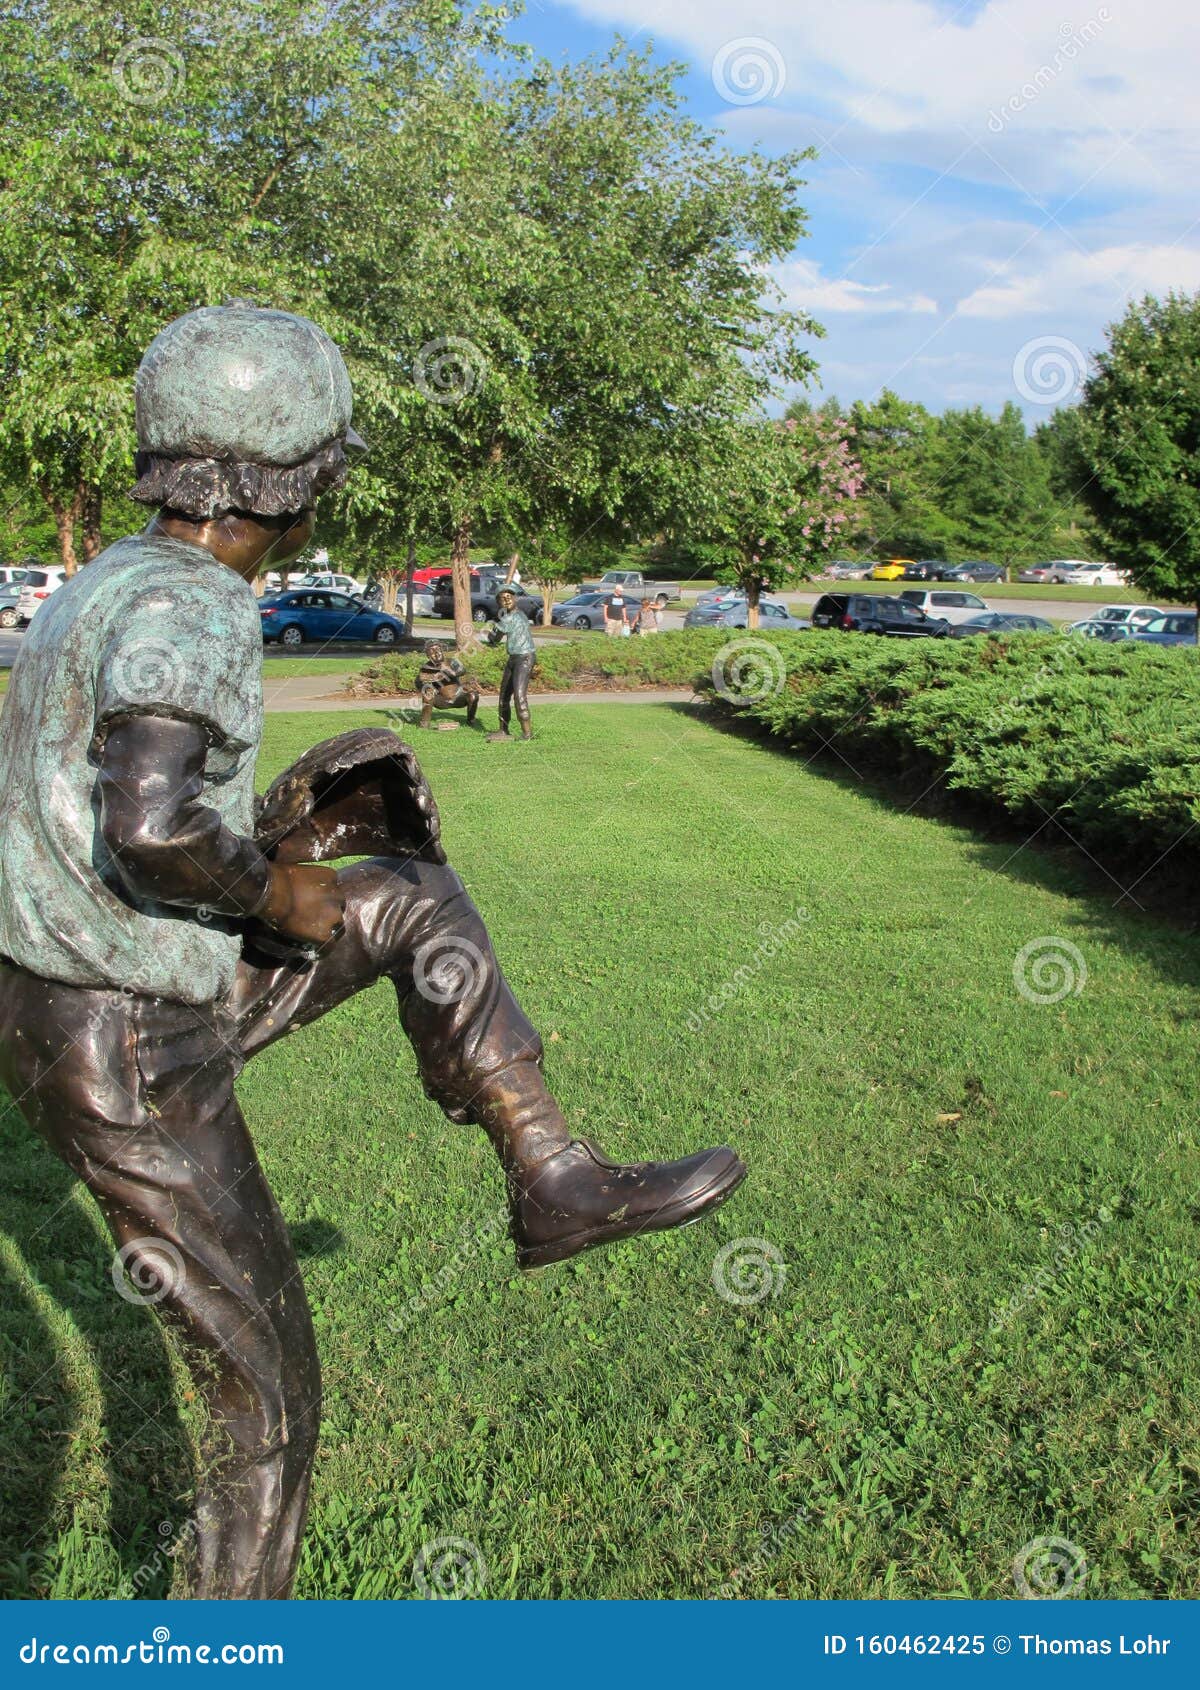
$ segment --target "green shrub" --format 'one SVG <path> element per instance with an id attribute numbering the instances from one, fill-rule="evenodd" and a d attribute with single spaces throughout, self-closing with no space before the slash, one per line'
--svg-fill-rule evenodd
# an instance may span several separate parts
<path id="1" fill-rule="evenodd" d="M 531 682 L 532 692 L 692 686 L 698 672 L 706 671 L 719 649 L 739 638 L 738 631 L 725 629 L 674 630 L 647 638 L 610 639 L 602 634 L 583 635 L 567 641 L 544 642 L 540 647 Z M 359 696 L 412 693 L 421 658 L 418 654 L 395 654 L 366 665 L 351 688 Z M 497 690 L 506 658 L 502 650 L 483 646 L 467 655 L 467 665 L 486 689 Z"/>
<path id="2" fill-rule="evenodd" d="M 1053 819 L 1081 846 L 1095 853 L 1160 854 L 1177 846 L 1194 855 L 1200 838 L 1200 655 L 1193 649 L 1098 644 L 1061 636 L 904 643 L 817 632 L 777 639 L 787 658 L 786 680 L 766 697 L 738 702 L 714 694 L 715 705 L 806 751 L 835 748 L 851 765 L 935 780 L 1032 828 Z"/>

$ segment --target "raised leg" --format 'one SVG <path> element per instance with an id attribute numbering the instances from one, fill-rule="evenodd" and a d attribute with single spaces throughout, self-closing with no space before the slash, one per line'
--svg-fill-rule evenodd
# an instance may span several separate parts
<path id="1" fill-rule="evenodd" d="M 681 1225 L 726 1199 L 745 1174 L 734 1152 L 722 1147 L 668 1163 L 613 1165 L 588 1141 L 574 1139 L 541 1074 L 542 1042 L 503 977 L 482 918 L 451 867 L 376 857 L 338 875 L 346 898 L 344 933 L 313 962 L 302 967 L 241 967 L 229 1008 L 238 1021 L 240 1043 L 248 1055 L 383 976 L 391 979 L 397 994 L 401 1021 L 416 1054 L 426 1093 L 456 1122 L 479 1124 L 487 1132 L 508 1178 L 514 1239 L 521 1265 L 539 1265 L 616 1238 Z"/>

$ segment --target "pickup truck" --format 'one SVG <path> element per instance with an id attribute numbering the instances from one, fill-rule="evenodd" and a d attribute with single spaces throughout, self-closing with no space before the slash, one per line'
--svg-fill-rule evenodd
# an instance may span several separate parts
<path id="1" fill-rule="evenodd" d="M 470 597 L 472 621 L 478 623 L 495 620 L 499 614 L 498 593 L 504 582 L 500 572 L 472 569 L 470 573 Z M 432 614 L 436 617 L 451 618 L 454 613 L 452 578 L 448 574 L 433 582 L 432 597 Z M 543 601 L 541 593 L 536 593 L 519 584 L 514 584 L 519 609 L 533 622 L 540 621 Z"/>
<path id="2" fill-rule="evenodd" d="M 656 581 L 647 581 L 641 571 L 610 570 L 605 572 L 599 581 L 584 584 L 591 590 L 614 590 L 619 587 L 622 592 L 639 598 L 647 596 L 653 597 L 661 593 L 669 600 L 678 599 L 682 596 L 679 584 Z"/>

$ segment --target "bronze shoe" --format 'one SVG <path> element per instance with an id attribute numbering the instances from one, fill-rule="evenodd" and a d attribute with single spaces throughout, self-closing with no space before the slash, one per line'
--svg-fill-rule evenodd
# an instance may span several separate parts
<path id="1" fill-rule="evenodd" d="M 731 1149 L 719 1146 L 672 1162 L 621 1165 L 611 1161 L 588 1139 L 577 1139 L 510 1182 L 512 1197 L 512 1230 L 519 1267 L 530 1268 L 558 1261 L 611 1241 L 690 1224 L 723 1203 L 744 1179 L 746 1167 Z"/>

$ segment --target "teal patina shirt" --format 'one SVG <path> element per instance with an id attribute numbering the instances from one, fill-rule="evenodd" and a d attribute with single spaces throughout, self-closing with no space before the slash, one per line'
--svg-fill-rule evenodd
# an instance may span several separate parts
<path id="1" fill-rule="evenodd" d="M 505 637 L 507 653 L 511 656 L 533 654 L 536 649 L 529 620 L 518 608 L 513 611 L 499 615 L 496 624 Z"/>
<path id="2" fill-rule="evenodd" d="M 222 996 L 232 984 L 241 948 L 240 934 L 218 917 L 205 922 L 194 912 L 132 900 L 100 835 L 93 745 L 109 719 L 128 713 L 167 715 L 198 722 L 209 734 L 203 799 L 236 834 L 253 832 L 254 766 L 262 729 L 261 626 L 255 594 L 234 572 L 194 546 L 164 537 L 136 535 L 111 546 L 46 600 L 30 624 L 13 668 L 0 731 L 0 953 L 35 974 L 87 987 L 119 986 L 184 1002 L 205 1003 Z"/>

